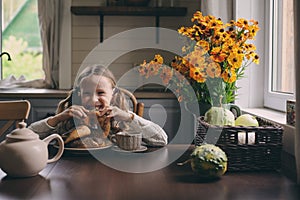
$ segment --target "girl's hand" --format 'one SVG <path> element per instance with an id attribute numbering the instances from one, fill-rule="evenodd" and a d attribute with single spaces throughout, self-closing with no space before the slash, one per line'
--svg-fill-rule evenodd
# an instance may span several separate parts
<path id="1" fill-rule="evenodd" d="M 100 112 L 101 117 L 103 115 L 107 115 L 108 118 L 112 118 L 112 117 L 117 121 L 123 121 L 128 122 L 132 121 L 132 114 L 121 109 L 115 106 L 108 106 L 106 107 L 102 110 Z"/>
<path id="2" fill-rule="evenodd" d="M 55 127 L 59 122 L 64 121 L 65 121 L 71 118 L 75 118 L 79 119 L 86 118 L 89 111 L 82 106 L 74 105 L 72 106 L 71 106 L 62 112 L 48 119 L 47 123 L 51 126 Z"/>

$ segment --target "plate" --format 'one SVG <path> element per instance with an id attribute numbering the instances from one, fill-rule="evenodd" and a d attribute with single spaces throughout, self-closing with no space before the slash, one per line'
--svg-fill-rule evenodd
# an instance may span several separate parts
<path id="1" fill-rule="evenodd" d="M 124 150 L 115 145 L 115 146 L 112 147 L 112 150 L 119 152 L 130 153 L 134 153 L 143 152 L 147 150 L 147 147 L 142 145 L 141 146 L 139 149 L 128 151 L 129 150 Z"/>
<path id="2" fill-rule="evenodd" d="M 111 142 L 106 142 L 106 145 L 101 147 L 91 148 L 79 148 L 65 147 L 64 150 L 65 152 L 76 153 L 88 153 L 93 151 L 97 151 L 109 148 L 113 145 Z M 60 147 L 56 144 L 52 145 L 56 148 L 58 148 Z"/>

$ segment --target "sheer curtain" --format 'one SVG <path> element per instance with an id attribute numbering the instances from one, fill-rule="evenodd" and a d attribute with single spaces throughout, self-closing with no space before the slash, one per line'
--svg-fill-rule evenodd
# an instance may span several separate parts
<path id="1" fill-rule="evenodd" d="M 296 84 L 296 122 L 295 143 L 295 154 L 297 170 L 297 183 L 300 184 L 300 122 L 300 72 L 300 62 L 299 58 L 296 56 L 295 57 Z M 298 0 L 294 0 L 294 13 L 295 27 L 294 31 L 295 41 L 295 55 L 299 55 L 300 55 L 300 38 L 299 34 L 300 30 L 300 1 Z"/>
<path id="2" fill-rule="evenodd" d="M 233 0 L 221 0 L 223 1 L 217 0 L 201 0 L 201 12 L 203 12 L 203 15 L 213 15 L 221 18 L 224 23 L 229 22 L 229 20 L 233 19 Z"/>
<path id="3" fill-rule="evenodd" d="M 38 0 L 38 13 L 41 32 L 41 37 L 43 49 L 43 69 L 45 73 L 45 80 L 47 84 L 50 88 L 58 89 L 59 79 L 59 53 L 60 45 L 59 47 L 60 37 L 61 25 L 60 21 L 63 9 L 63 1 L 59 0 Z"/>

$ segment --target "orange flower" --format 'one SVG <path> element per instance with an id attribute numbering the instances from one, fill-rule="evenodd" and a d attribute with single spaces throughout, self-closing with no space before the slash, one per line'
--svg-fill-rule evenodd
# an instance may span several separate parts
<path id="1" fill-rule="evenodd" d="M 168 85 L 171 79 L 172 79 L 173 73 L 172 69 L 170 67 L 166 66 L 164 66 L 160 75 L 160 77 L 162 80 L 163 84 L 167 85 L 167 83 Z"/>
<path id="2" fill-rule="evenodd" d="M 220 63 L 224 61 L 226 59 L 227 55 L 227 54 L 221 51 L 223 50 L 219 47 L 216 47 L 212 49 L 210 58 L 214 61 Z"/>
<path id="3" fill-rule="evenodd" d="M 199 51 L 194 51 L 192 52 L 183 58 L 186 60 L 187 60 L 190 67 L 199 67 L 205 64 L 205 58 L 203 57 L 201 52 Z"/>
<path id="4" fill-rule="evenodd" d="M 140 75 L 145 76 L 147 73 L 147 69 L 146 64 L 147 64 L 145 60 L 144 60 L 142 64 L 138 67 L 138 72 L 139 70 Z"/>
<path id="5" fill-rule="evenodd" d="M 154 76 L 158 74 L 159 72 L 159 70 L 161 66 L 161 64 L 157 64 L 154 62 L 150 62 L 150 64 L 148 66 L 148 75 L 150 76 Z"/>
<path id="6" fill-rule="evenodd" d="M 219 77 L 221 73 L 221 68 L 219 64 L 217 63 L 213 62 L 209 64 L 208 65 L 206 72 L 209 77 L 214 78 Z"/>

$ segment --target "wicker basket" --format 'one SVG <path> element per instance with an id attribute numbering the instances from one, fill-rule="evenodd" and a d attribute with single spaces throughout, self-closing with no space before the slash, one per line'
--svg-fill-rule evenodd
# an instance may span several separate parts
<path id="1" fill-rule="evenodd" d="M 206 142 L 209 143 L 213 143 L 220 147 L 227 154 L 228 160 L 228 171 L 245 171 L 268 170 L 279 170 L 281 165 L 282 138 L 283 132 L 283 128 L 279 125 L 273 123 L 264 119 L 257 117 L 259 123 L 259 127 L 222 126 L 217 126 L 211 125 L 204 121 L 202 117 L 198 117 L 198 126 L 195 141 L 195 145 L 200 145 Z M 215 142 L 211 140 L 215 138 Z"/>

